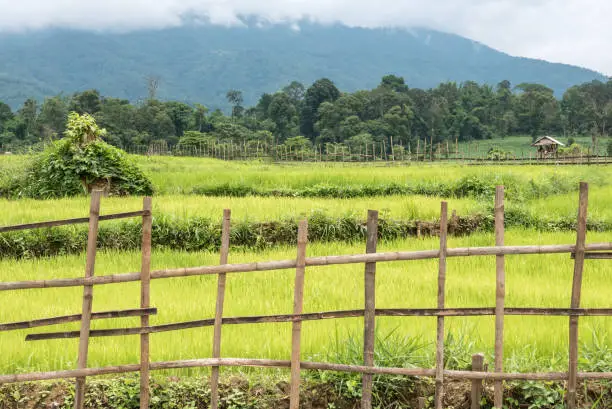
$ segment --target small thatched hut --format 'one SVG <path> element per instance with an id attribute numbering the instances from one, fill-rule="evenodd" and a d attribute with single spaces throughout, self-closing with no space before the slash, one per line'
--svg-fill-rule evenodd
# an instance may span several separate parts
<path id="1" fill-rule="evenodd" d="M 531 146 L 537 147 L 537 152 L 538 158 L 543 158 L 556 156 L 559 146 L 565 147 L 565 145 L 559 141 L 550 136 L 542 136 L 535 141 Z"/>

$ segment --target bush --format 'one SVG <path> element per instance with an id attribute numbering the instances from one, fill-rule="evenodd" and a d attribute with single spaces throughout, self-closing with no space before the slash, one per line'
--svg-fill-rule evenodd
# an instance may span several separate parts
<path id="1" fill-rule="evenodd" d="M 566 147 L 560 147 L 558 151 L 559 156 L 569 156 L 567 157 L 579 156 L 582 154 L 586 155 L 587 153 L 588 155 L 588 148 L 586 148 L 579 144 L 575 143 L 572 144 Z"/>
<path id="2" fill-rule="evenodd" d="M 106 132 L 97 127 L 93 118 L 88 115 L 80 115 L 72 113 L 69 119 L 65 138 L 50 145 L 43 153 L 39 155 L 27 169 L 25 175 L 17 177 L 21 183 L 9 184 L 6 194 L 12 196 L 23 196 L 40 199 L 64 197 L 88 193 L 93 189 L 98 188 L 105 190 L 106 194 L 121 195 L 149 195 L 153 193 L 152 183 L 136 165 L 127 156 L 124 152 L 103 142 L 100 138 Z"/>
<path id="3" fill-rule="evenodd" d="M 496 147 L 492 147 L 494 148 L 490 148 L 487 155 L 487 159 L 492 160 L 501 160 L 510 159 L 511 157 L 511 152 L 508 152 Z"/>

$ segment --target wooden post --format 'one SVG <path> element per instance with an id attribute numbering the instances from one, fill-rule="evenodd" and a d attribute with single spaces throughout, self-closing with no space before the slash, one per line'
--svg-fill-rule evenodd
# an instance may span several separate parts
<path id="1" fill-rule="evenodd" d="M 145 213 L 142 218 L 142 239 L 141 250 L 142 254 L 141 267 L 141 308 L 150 308 L 150 282 L 152 231 L 152 197 L 145 197 L 143 201 L 143 210 Z M 149 364 L 150 360 L 149 345 L 149 334 L 141 334 L 140 339 L 140 409 L 148 409 L 150 400 L 149 375 Z M 149 327 L 149 315 L 143 315 L 141 318 L 141 327 Z"/>
<path id="2" fill-rule="evenodd" d="M 390 140 L 390 145 L 391 151 L 392 161 L 395 161 L 395 154 L 394 149 L 393 138 L 391 135 Z"/>
<path id="3" fill-rule="evenodd" d="M 505 300 L 505 259 L 503 255 L 498 255 L 496 258 L 496 288 L 495 329 L 495 372 L 503 373 L 504 318 Z M 495 198 L 495 234 L 496 246 L 504 246 L 504 186 L 497 186 Z M 496 408 L 501 409 L 503 406 L 503 381 L 496 381 L 494 384 L 494 404 Z"/>
<path id="4" fill-rule="evenodd" d="M 581 181 L 580 186 L 579 208 L 577 222 L 577 238 L 575 252 L 575 259 L 571 303 L 571 308 L 580 308 L 581 288 L 585 254 L 587 214 L 588 202 L 588 184 Z M 578 361 L 578 316 L 572 315 L 569 322 L 569 371 L 567 403 L 569 409 L 576 408 L 577 367 Z"/>
<path id="5" fill-rule="evenodd" d="M 364 366 L 374 366 L 375 323 L 375 283 L 376 263 L 365 263 L 365 270 L 364 278 L 365 296 L 364 327 Z M 372 210 L 368 210 L 367 229 L 366 253 L 376 253 L 377 249 L 378 231 L 378 211 Z M 373 378 L 372 374 L 364 374 L 362 380 L 362 409 L 371 409 L 372 405 L 372 394 Z"/>
<path id="6" fill-rule="evenodd" d="M 86 264 L 85 277 L 89 278 L 94 276 L 95 265 L 100 207 L 100 199 L 103 192 L 100 190 L 94 190 L 91 195 L 88 238 L 86 257 Z M 85 285 L 83 292 L 81 327 L 80 331 L 79 346 L 77 369 L 83 369 L 87 368 L 87 363 L 89 336 L 93 297 L 93 285 Z M 84 377 L 76 378 L 75 395 L 75 401 L 74 405 L 75 409 L 83 409 L 84 405 L 86 378 Z"/>
<path id="7" fill-rule="evenodd" d="M 455 155 L 457 159 L 458 156 L 458 136 L 456 137 L 455 146 Z"/>
<path id="8" fill-rule="evenodd" d="M 440 243 L 439 264 L 438 287 L 438 308 L 441 309 L 445 308 L 445 293 L 446 271 L 447 236 L 448 222 L 448 204 L 444 200 L 441 204 L 440 229 Z M 443 315 L 437 318 L 437 333 L 436 366 L 435 399 L 435 409 L 443 409 L 444 383 L 443 373 L 444 369 L 444 340 L 445 332 Z"/>
<path id="9" fill-rule="evenodd" d="M 222 322 L 226 282 L 226 273 L 219 273 L 218 278 L 216 306 L 213 340 L 213 358 L 221 358 L 221 342 Z M 230 234 L 231 212 L 228 208 L 223 211 L 222 232 L 220 255 L 220 264 L 224 265 L 228 263 L 228 259 L 230 239 Z M 211 370 L 211 409 L 217 409 L 219 402 L 218 388 L 220 367 L 214 365 Z"/>
<path id="10" fill-rule="evenodd" d="M 471 409 L 481 409 L 480 401 L 482 396 L 483 380 L 472 380 L 471 397 Z M 472 371 L 479 372 L 484 371 L 484 354 L 474 354 L 472 357 Z"/>
<path id="11" fill-rule="evenodd" d="M 417 408 L 420 409 L 425 409 L 425 407 L 426 401 L 424 397 L 418 397 L 417 400 Z"/>
<path id="12" fill-rule="evenodd" d="M 299 223 L 295 282 L 294 291 L 294 304 L 293 315 L 301 315 L 303 311 L 306 249 L 308 236 L 308 224 L 305 219 Z M 301 367 L 300 363 L 301 341 L 301 319 L 297 319 L 293 320 L 292 333 L 291 373 L 290 398 L 290 409 L 299 409 L 300 391 L 300 371 Z"/>

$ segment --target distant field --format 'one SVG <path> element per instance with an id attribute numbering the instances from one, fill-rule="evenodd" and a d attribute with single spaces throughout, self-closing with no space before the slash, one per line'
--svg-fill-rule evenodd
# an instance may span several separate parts
<path id="1" fill-rule="evenodd" d="M 530 136 L 508 136 L 503 138 L 497 138 L 489 140 L 484 140 L 459 143 L 459 152 L 469 157 L 479 157 L 485 155 L 490 148 L 494 147 L 513 154 L 518 158 L 527 158 L 535 156 L 536 149 L 531 147 L 532 139 Z M 573 137 L 574 141 L 584 147 L 592 147 L 592 139 L 589 137 Z M 567 145 L 570 137 L 563 137 L 559 136 L 554 138 Z M 605 154 L 606 144 L 600 142 L 599 151 L 600 154 Z M 453 143 L 451 146 L 451 152 L 455 152 L 455 147 Z"/>
<path id="2" fill-rule="evenodd" d="M 198 158 L 147 157 L 135 156 L 136 160 L 152 178 L 156 187 L 160 194 L 170 194 L 191 193 L 194 187 L 229 185 L 240 185 L 263 189 L 294 188 L 298 189 L 317 185 L 350 186 L 376 185 L 394 183 L 400 184 L 453 183 L 464 177 L 479 177 L 501 183 L 508 179 L 515 179 L 523 183 L 554 177 L 563 182 L 585 180 L 597 184 L 605 184 L 612 176 L 612 166 L 516 166 L 498 165 L 476 166 L 434 163 L 404 164 L 356 164 L 306 163 L 274 164 L 259 162 L 226 162 L 218 160 Z"/>

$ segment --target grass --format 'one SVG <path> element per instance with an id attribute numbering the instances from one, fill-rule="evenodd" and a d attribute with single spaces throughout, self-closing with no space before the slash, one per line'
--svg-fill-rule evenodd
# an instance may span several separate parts
<path id="1" fill-rule="evenodd" d="M 153 208 L 154 216 L 168 216 L 183 219 L 195 217 L 204 217 L 220 220 L 224 208 L 232 209 L 232 220 L 266 221 L 288 219 L 297 219 L 307 217 L 315 212 L 321 212 L 330 217 L 353 216 L 357 219 L 365 220 L 367 209 L 375 209 L 381 211 L 381 217 L 397 220 L 415 220 L 430 221 L 439 219 L 440 201 L 445 198 L 422 196 L 394 196 L 344 199 L 252 197 L 207 197 L 191 195 L 163 195 L 153 198 Z M 30 199 L 12 200 L 0 199 L 0 225 L 8 225 L 87 216 L 89 205 L 89 197 L 76 197 L 41 201 Z M 578 199 L 577 193 L 573 192 L 528 201 L 520 204 L 521 208 L 527 209 L 532 218 L 540 220 L 575 219 Z M 609 205 L 609 199 L 612 195 L 612 186 L 590 188 L 589 219 L 607 222 L 612 222 L 612 209 Z M 486 214 L 491 211 L 492 200 L 470 198 L 454 199 L 449 200 L 450 209 L 457 210 L 459 215 Z M 142 199 L 137 197 L 118 198 L 111 197 L 102 199 L 102 214 L 133 211 L 142 208 Z M 517 204 L 509 197 L 508 209 L 513 209 Z"/>
<path id="2" fill-rule="evenodd" d="M 573 264 L 568 255 L 507 256 L 507 307 L 567 307 L 570 301 Z M 507 317 L 506 322 L 506 361 L 510 368 L 530 366 L 561 369 L 566 367 L 568 319 L 560 317 Z M 229 316 L 289 313 L 292 309 L 293 271 L 276 271 L 229 276 L 225 313 Z M 380 264 L 377 273 L 377 307 L 382 308 L 434 307 L 436 301 L 437 261 L 430 260 Z M 152 305 L 159 308 L 158 316 L 152 317 L 152 325 L 214 317 L 216 282 L 215 277 L 191 277 L 166 280 L 154 280 L 152 284 Z M 310 268 L 306 271 L 305 312 L 363 308 L 363 265 Z M 0 357 L 0 372 L 7 373 L 36 370 L 50 370 L 75 367 L 78 343 L 75 339 L 24 343 L 25 335 L 39 330 L 0 333 L 0 341 L 3 353 Z M 448 259 L 447 306 L 452 307 L 494 306 L 495 302 L 495 258 Z M 2 293 L 1 323 L 76 313 L 81 305 L 82 288 L 42 289 Z M 224 328 L 223 355 L 229 357 L 248 357 L 286 359 L 290 356 L 290 323 L 229 326 Z M 82 276 L 84 267 L 84 256 L 68 256 L 49 259 L 22 261 L 0 261 L 0 281 L 27 280 Z M 152 357 L 153 361 L 207 357 L 211 355 L 212 328 L 207 328 L 152 335 Z M 362 334 L 362 320 L 348 319 L 303 323 L 303 356 L 327 355 L 337 344 Z M 383 336 L 391 332 L 414 338 L 428 345 L 420 360 L 432 363 L 435 326 L 435 318 L 378 318 L 378 331 Z M 90 346 L 90 366 L 133 363 L 138 362 L 138 337 L 133 337 L 94 339 Z M 494 317 L 448 318 L 446 329 L 456 337 L 467 339 L 472 343 L 471 352 L 492 352 L 494 332 Z M 582 306 L 587 307 L 608 307 L 612 284 L 606 262 L 588 262 L 585 271 Z M 94 311 L 136 307 L 139 302 L 139 286 L 135 283 L 95 287 Z M 218 253 L 154 252 L 153 269 L 218 264 Z M 98 275 L 139 270 L 139 253 L 100 253 L 95 270 Z M 522 230 L 510 230 L 506 238 L 506 244 L 540 244 L 571 243 L 576 239 L 572 233 L 538 233 Z M 230 254 L 230 263 L 295 258 L 295 248 L 270 249 L 260 253 L 242 252 Z M 309 245 L 308 255 L 347 254 L 363 252 L 363 246 L 338 243 Z M 590 329 L 598 328 L 600 334 L 612 334 L 612 318 L 581 318 L 581 341 L 592 344 Z M 438 248 L 437 239 L 405 240 L 381 244 L 380 250 L 410 250 Z M 467 237 L 450 239 L 450 247 L 491 245 L 494 241 L 490 234 L 478 234 Z M 138 326 L 138 319 L 93 321 L 93 328 Z M 609 234 L 589 233 L 588 242 L 609 241 Z M 77 323 L 43 330 L 78 329 Z M 180 373 L 195 374 L 195 370 Z"/>
<path id="3" fill-rule="evenodd" d="M 317 185 L 347 186 L 376 185 L 394 183 L 400 184 L 431 183 L 447 183 L 456 181 L 462 177 L 476 176 L 492 178 L 501 182 L 505 179 L 514 178 L 524 183 L 537 179 L 556 177 L 562 180 L 581 180 L 602 184 L 612 176 L 612 167 L 608 166 L 593 167 L 577 166 L 510 166 L 506 165 L 488 166 L 473 166 L 453 164 L 428 163 L 424 164 L 344 164 L 340 163 L 272 164 L 260 162 L 227 162 L 216 160 L 199 158 L 135 157 L 139 164 L 152 179 L 159 194 L 188 194 L 196 187 L 211 187 L 223 185 L 241 185 L 263 190 L 284 188 L 291 189 L 301 189 Z"/>
<path id="4" fill-rule="evenodd" d="M 158 196 L 153 199 L 153 211 L 155 216 L 166 215 L 179 218 L 200 217 L 208 217 L 220 220 L 224 208 L 231 208 L 233 220 L 267 221 L 291 218 L 295 219 L 308 216 L 313 212 L 322 212 L 330 216 L 341 216 L 354 215 L 365 220 L 367 209 L 377 209 L 386 217 L 404 220 L 433 220 L 439 217 L 440 198 L 421 196 L 402 196 L 344 199 L 247 197 L 243 198 L 215 197 L 205 197 L 189 195 L 177 195 L 173 196 Z M 85 197 L 70 198 L 42 201 L 29 199 L 15 200 L 0 199 L 0 225 L 9 225 L 39 221 L 88 216 L 89 198 Z M 142 208 L 142 199 L 137 197 L 119 198 L 103 198 L 101 209 L 103 214 L 133 211 Z M 479 212 L 482 206 L 475 199 L 453 199 L 452 204 L 453 208 L 463 215 Z"/>
<path id="5" fill-rule="evenodd" d="M 530 136 L 526 135 L 520 136 L 509 136 L 502 138 L 496 138 L 491 140 L 463 142 L 459 143 L 459 152 L 464 154 L 468 157 L 482 157 L 491 148 L 498 148 L 506 152 L 512 153 L 519 158 L 523 157 L 528 158 L 530 154 L 535 157 L 535 148 L 531 147 L 532 140 Z M 573 137 L 574 141 L 586 148 L 592 146 L 592 140 L 590 136 Z M 604 138 L 600 140 L 599 153 L 603 154 L 605 150 L 607 139 Z M 561 137 L 556 137 L 557 140 L 567 145 L 569 138 Z M 450 148 L 454 153 L 454 143 Z"/>
<path id="6" fill-rule="evenodd" d="M 303 189 L 315 186 L 364 186 L 388 184 L 445 184 L 471 177 L 496 183 L 513 182 L 527 190 L 535 183 L 556 183 L 560 186 L 577 186 L 580 180 L 591 182 L 589 218 L 611 222 L 612 166 L 469 166 L 454 164 L 283 164 L 228 162 L 198 158 L 134 157 L 157 186 L 153 214 L 184 218 L 199 216 L 220 219 L 223 208 L 232 208 L 234 220 L 266 221 L 305 217 L 319 210 L 330 216 L 354 215 L 364 220 L 367 208 L 379 209 L 385 218 L 431 220 L 438 219 L 440 196 L 393 196 L 346 199 L 251 197 L 236 198 L 191 195 L 195 187 L 248 186 L 258 189 Z M 507 257 L 507 305 L 514 307 L 569 307 L 573 264 L 568 255 Z M 568 319 L 556 317 L 507 317 L 506 322 L 506 365 L 508 370 L 566 369 Z M 292 270 L 230 276 L 225 312 L 228 316 L 288 313 L 292 310 Z M 378 268 L 377 307 L 435 307 L 437 264 L 436 260 L 382 264 Z M 159 308 L 159 315 L 152 318 L 153 325 L 212 317 L 214 313 L 216 281 L 212 276 L 153 281 L 152 304 Z M 0 333 L 0 373 L 74 368 L 77 354 L 77 340 L 66 340 L 24 343 L 24 336 L 32 331 Z M 307 269 L 305 312 L 360 308 L 363 304 L 363 265 Z M 449 259 L 447 301 L 448 307 L 493 306 L 495 302 L 494 258 Z M 20 291 L 1 293 L 0 323 L 78 313 L 81 303 L 82 288 Z M 290 355 L 290 323 L 224 327 L 223 356 L 287 359 Z M 53 200 L 0 200 L 0 225 L 87 216 L 88 197 Z M 303 357 L 332 356 L 348 342 L 361 342 L 362 322 L 356 319 L 303 323 Z M 0 259 L 0 281 L 34 280 L 83 276 L 84 255 L 16 261 Z M 211 356 L 212 328 L 207 328 L 152 335 L 152 359 L 157 361 Z M 455 340 L 453 351 L 492 353 L 494 330 L 494 317 L 448 318 L 447 328 Z M 414 362 L 433 362 L 435 318 L 380 318 L 377 322 L 381 340 L 391 333 L 426 345 Z M 577 193 L 539 194 L 508 198 L 508 211 L 516 205 L 538 219 L 576 218 Z M 90 367 L 138 362 L 138 337 L 94 339 L 90 347 Z M 585 307 L 608 307 L 612 286 L 606 261 L 587 261 L 582 301 Z M 140 290 L 136 283 L 95 287 L 94 311 L 138 307 Z M 153 258 L 153 269 L 218 264 L 218 254 L 209 252 L 155 251 Z M 506 244 L 539 244 L 574 243 L 574 233 L 514 229 L 507 232 Z M 100 252 L 96 266 L 97 275 L 139 270 L 140 255 L 134 252 Z M 581 340 L 591 346 L 612 335 L 612 318 L 585 318 L 581 321 Z M 257 252 L 244 250 L 232 252 L 230 262 L 248 262 L 296 257 L 294 247 L 280 247 Z M 494 197 L 487 195 L 450 200 L 450 207 L 461 215 L 489 212 Z M 309 255 L 362 253 L 365 246 L 337 242 L 310 244 Z M 380 244 L 381 250 L 410 250 L 438 248 L 437 238 L 421 240 L 407 239 Z M 102 214 L 140 209 L 141 198 L 104 198 Z M 24 166 L 24 156 L 0 156 L 0 182 Z M 495 242 L 490 234 L 480 233 L 461 238 L 452 238 L 449 246 L 484 246 Z M 139 326 L 139 319 L 95 321 L 92 328 Z M 589 233 L 589 241 L 610 241 L 609 233 Z M 582 349 L 585 359 L 595 360 L 597 349 Z M 78 329 L 78 323 L 48 329 Z M 508 146 L 520 142 L 507 137 Z M 194 369 L 180 374 L 200 373 Z"/>

